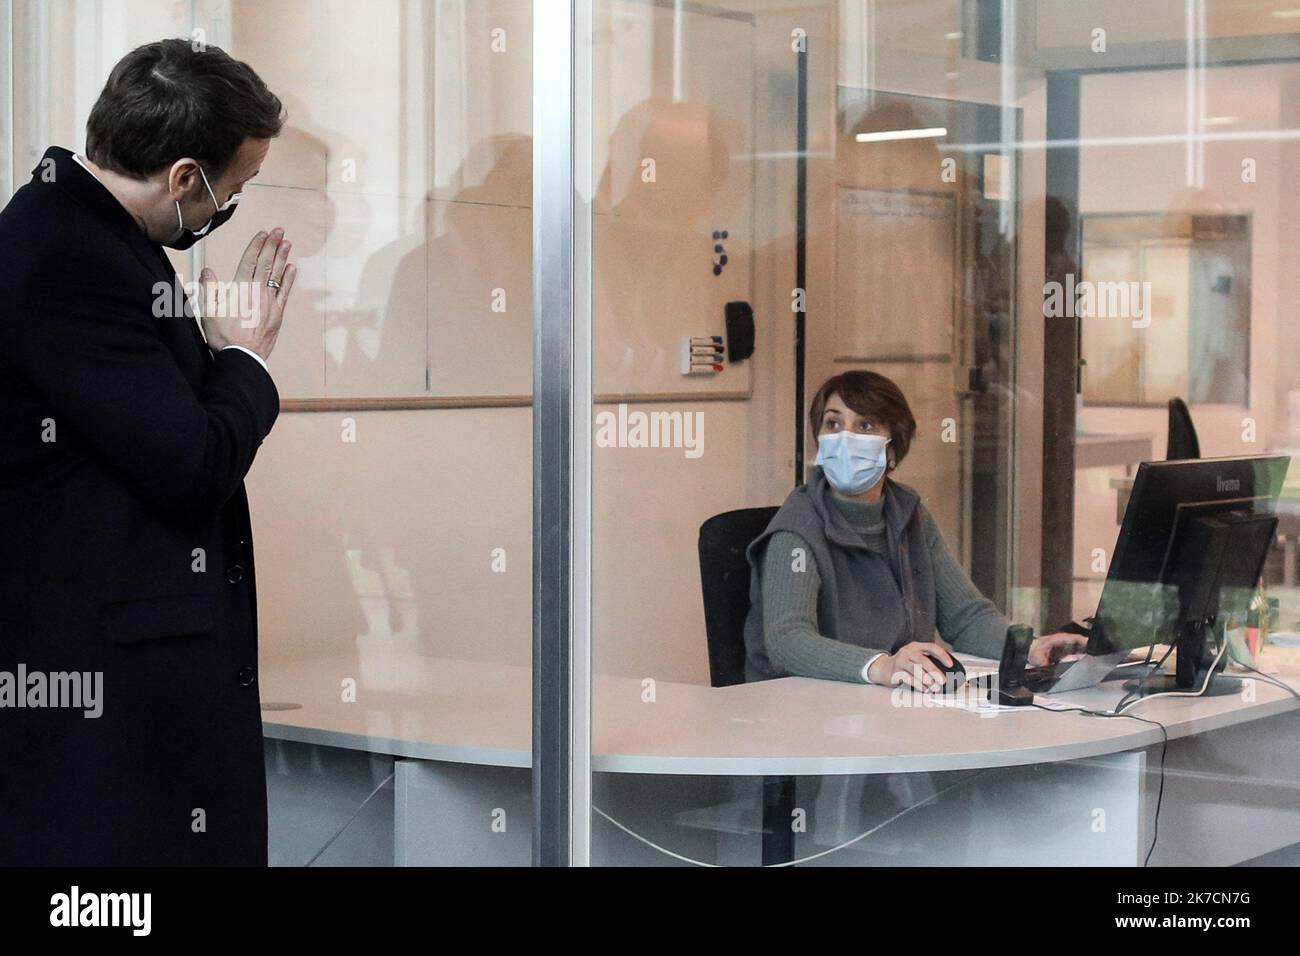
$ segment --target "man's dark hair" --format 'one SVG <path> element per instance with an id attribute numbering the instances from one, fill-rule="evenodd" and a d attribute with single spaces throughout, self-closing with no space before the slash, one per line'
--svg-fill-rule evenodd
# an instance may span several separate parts
<path id="1" fill-rule="evenodd" d="M 86 155 L 95 165 L 138 179 L 147 178 L 184 156 L 198 160 L 211 180 L 223 173 L 246 138 L 268 139 L 279 135 L 283 122 L 283 106 L 252 68 L 213 45 L 199 46 L 186 39 L 167 39 L 139 46 L 121 59 L 114 67 L 88 119 L 86 131 Z"/>

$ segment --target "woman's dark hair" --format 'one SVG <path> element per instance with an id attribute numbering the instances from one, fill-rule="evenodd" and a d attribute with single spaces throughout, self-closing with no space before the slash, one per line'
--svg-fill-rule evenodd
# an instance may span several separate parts
<path id="1" fill-rule="evenodd" d="M 890 379 L 872 371 L 854 370 L 831 377 L 820 387 L 813 399 L 810 414 L 810 422 L 815 436 L 819 433 L 827 402 L 833 394 L 838 394 L 848 408 L 857 413 L 877 420 L 888 427 L 895 468 L 903 461 L 916 434 L 916 421 L 902 390 Z"/>
<path id="2" fill-rule="evenodd" d="M 167 39 L 140 46 L 123 57 L 114 67 L 88 119 L 86 130 L 86 155 L 95 165 L 142 180 L 186 156 L 197 159 L 211 179 L 222 174 L 246 138 L 267 139 L 278 136 L 283 124 L 282 103 L 248 65 L 234 59 L 219 48 L 182 39 Z"/>

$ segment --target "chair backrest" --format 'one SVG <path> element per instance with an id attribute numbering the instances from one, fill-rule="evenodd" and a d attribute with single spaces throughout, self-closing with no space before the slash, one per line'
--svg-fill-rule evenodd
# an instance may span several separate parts
<path id="1" fill-rule="evenodd" d="M 744 625 L 749 608 L 750 568 L 745 556 L 748 546 L 761 535 L 777 511 L 777 506 L 735 510 L 719 514 L 705 521 L 700 528 L 698 545 L 711 683 L 715 688 L 743 683 L 745 658 Z"/>
<path id="2" fill-rule="evenodd" d="M 1188 407 L 1182 398 L 1176 397 L 1168 400 L 1168 431 L 1166 460 L 1199 459 L 1200 455 L 1199 442 Z"/>

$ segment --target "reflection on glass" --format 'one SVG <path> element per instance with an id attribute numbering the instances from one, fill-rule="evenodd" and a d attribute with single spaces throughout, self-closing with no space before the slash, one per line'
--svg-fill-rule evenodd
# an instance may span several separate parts
<path id="1" fill-rule="evenodd" d="M 1088 403 L 1137 405 L 1161 403 L 1177 396 L 1192 404 L 1247 404 L 1249 383 L 1250 257 L 1249 218 L 1242 216 L 1207 213 L 1162 216 L 1086 216 L 1083 221 L 1084 280 L 1076 290 L 1075 310 L 1083 321 L 1084 399 Z"/>
<path id="2" fill-rule="evenodd" d="M 1300 375 L 1289 310 L 1300 297 L 1299 195 L 1287 175 L 1300 165 L 1300 51 L 1294 26 L 1266 4 L 1039 0 L 1034 4 L 972 4 L 960 0 L 592 1 L 589 132 L 591 309 L 593 481 L 592 862 L 642 865 L 1159 864 L 1295 858 L 1300 835 L 1291 789 L 1262 785 L 1300 772 L 1284 741 L 1300 729 L 1278 704 L 1300 666 L 1299 479 L 1284 459 L 1300 446 Z M 300 277 L 271 367 L 284 409 L 249 478 L 258 556 L 260 648 L 274 864 L 527 863 L 530 839 L 532 302 L 532 172 L 532 4 L 510 0 L 78 2 L 13 0 L 10 148 L 19 182 L 51 141 L 75 148 L 107 68 L 136 43 L 196 31 L 254 66 L 287 105 L 288 122 L 234 222 L 176 264 L 228 271 L 251 229 L 283 225 L 294 244 Z M 1183 399 L 1202 457 L 1274 455 L 1278 521 L 1258 584 L 1221 594 L 1213 638 L 1257 670 L 1241 699 L 1219 699 L 1212 733 L 1192 718 L 1206 701 L 1150 700 L 1134 713 L 1190 722 L 1163 752 L 1140 722 L 991 710 L 868 682 L 866 649 L 895 653 L 896 632 L 951 645 L 962 624 L 904 596 L 916 574 L 892 559 L 906 528 L 894 527 L 874 553 L 846 521 L 846 547 L 873 568 L 875 606 L 847 597 L 851 633 L 835 634 L 826 607 L 842 598 L 813 588 L 806 623 L 839 667 L 782 666 L 747 682 L 744 625 L 755 597 L 748 547 L 813 471 L 822 419 L 807 420 L 816 388 L 836 374 L 866 370 L 889 377 L 905 394 L 917 429 L 898 477 L 917 492 L 987 634 L 964 660 L 968 680 L 993 670 L 1006 622 L 1047 634 L 1095 616 L 1139 467 L 1170 452 L 1170 399 Z M 1145 579 L 1112 587 L 1108 623 L 1126 649 L 1168 648 L 1177 587 Z M 1173 837 L 1224 805 L 1256 807 L 1269 823 L 1245 828 L 1215 811 L 1221 841 Z M 1171 795 L 1152 844 L 1161 761 L 1206 789 Z M 1060 695 L 1095 709 L 1116 704 L 1122 680 Z M 734 354 L 747 311 L 753 313 L 753 355 Z M 786 540 L 791 580 L 810 567 Z M 1203 501 L 1233 493 L 1211 473 Z"/>
<path id="3" fill-rule="evenodd" d="M 272 814 L 285 830 L 280 862 L 297 863 L 330 822 L 342 833 L 318 863 L 528 862 L 531 461 L 531 13 L 528 3 L 387 0 L 366 5 L 234 2 L 228 27 L 232 50 L 285 92 L 288 125 L 240 215 L 249 223 L 281 224 L 295 241 L 300 287 L 271 365 L 285 408 L 248 481 L 258 536 L 264 687 L 270 700 L 302 705 L 267 717 L 269 747 L 287 771 L 271 775 Z M 479 812 L 448 806 L 449 759 L 477 761 L 493 780 L 479 829 L 464 822 Z M 301 777 L 324 753 L 351 764 L 353 772 Z M 206 261 L 221 263 L 234 252 L 219 236 L 202 251 Z M 322 822 L 308 835 L 291 830 L 303 815 Z M 282 37 L 302 38 L 286 56 Z"/>
<path id="4" fill-rule="evenodd" d="M 1190 42 L 1183 4 L 1137 13 L 1105 2 L 980 5 L 943 1 L 696 5 L 606 0 L 594 4 L 591 162 L 601 178 L 592 213 L 594 477 L 592 861 L 636 865 L 861 865 L 1176 861 L 1197 853 L 1186 840 L 1150 845 L 1149 799 L 1161 756 L 1119 743 L 1115 722 L 1004 712 L 868 683 L 875 649 L 898 654 L 897 632 L 962 651 L 968 680 L 994 671 L 1008 622 L 1028 623 L 1039 641 L 1028 680 L 1051 687 L 1077 661 L 1097 668 L 1089 622 L 1100 614 L 1123 653 L 1171 646 L 1181 607 L 1176 581 L 1118 579 L 1098 609 L 1138 464 L 1162 457 L 1171 398 L 1184 399 L 1203 455 L 1257 455 L 1299 444 L 1300 426 L 1273 412 L 1300 381 L 1289 357 L 1261 358 L 1261 341 L 1283 341 L 1277 296 L 1291 289 L 1295 243 L 1279 240 L 1277 204 L 1295 201 L 1259 176 L 1294 154 L 1294 63 L 1218 65 L 1229 37 L 1290 42 L 1266 14 L 1207 3 Z M 864 564 L 825 573 L 834 549 L 800 536 L 777 509 L 812 488 L 834 456 L 817 436 L 842 432 L 847 479 L 872 467 L 890 423 L 878 408 L 838 410 L 848 421 L 806 420 L 815 390 L 832 376 L 862 370 L 888 377 L 906 397 L 917 426 L 896 477 L 917 493 L 978 613 L 907 599 L 924 575 L 890 562 L 909 532 L 895 526 L 875 554 L 846 518 L 841 546 Z M 659 415 L 699 416 L 708 439 L 700 456 L 601 427 Z M 771 573 L 804 596 L 799 632 L 765 625 L 783 612 L 754 581 L 780 539 Z M 1263 602 L 1252 587 L 1223 594 L 1211 633 L 1219 648 Z M 754 310 L 755 353 L 741 362 L 730 356 L 725 304 L 738 298 Z M 676 358 L 681 340 L 723 335 L 717 371 L 684 376 Z M 1103 673 L 1060 696 L 1104 709 L 1127 692 Z M 1271 593 L 1294 582 L 1295 543 L 1264 561 Z M 1138 798 L 1109 818 L 1105 837 L 1085 823 L 1103 794 Z M 983 614 L 990 623 L 978 649 L 962 640 L 963 624 Z M 1242 734 L 1197 740 L 1207 753 L 1241 745 Z M 1164 541 L 1146 519 L 1134 532 L 1154 554 Z M 1278 596 L 1281 618 L 1300 621 L 1300 601 Z M 1116 741 L 1081 758 L 1083 739 Z M 1171 745 L 1171 760 L 1204 759 Z"/>

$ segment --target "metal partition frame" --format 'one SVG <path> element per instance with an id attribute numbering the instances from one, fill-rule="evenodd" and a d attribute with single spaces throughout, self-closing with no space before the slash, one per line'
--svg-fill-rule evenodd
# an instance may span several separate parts
<path id="1" fill-rule="evenodd" d="M 588 865 L 590 845 L 590 681 L 591 347 L 590 298 L 591 100 L 591 0 L 533 0 L 533 450 L 532 841 L 534 866 Z"/>
<path id="2" fill-rule="evenodd" d="M 0 204 L 7 203 L 18 186 L 17 177 L 15 122 L 13 35 L 14 30 L 12 0 L 0 0 L 0 108 L 3 112 L 0 121 L 3 125 L 0 129 L 4 144 L 4 156 L 0 158 L 0 166 L 3 170 L 4 181 L 0 191 Z"/>

